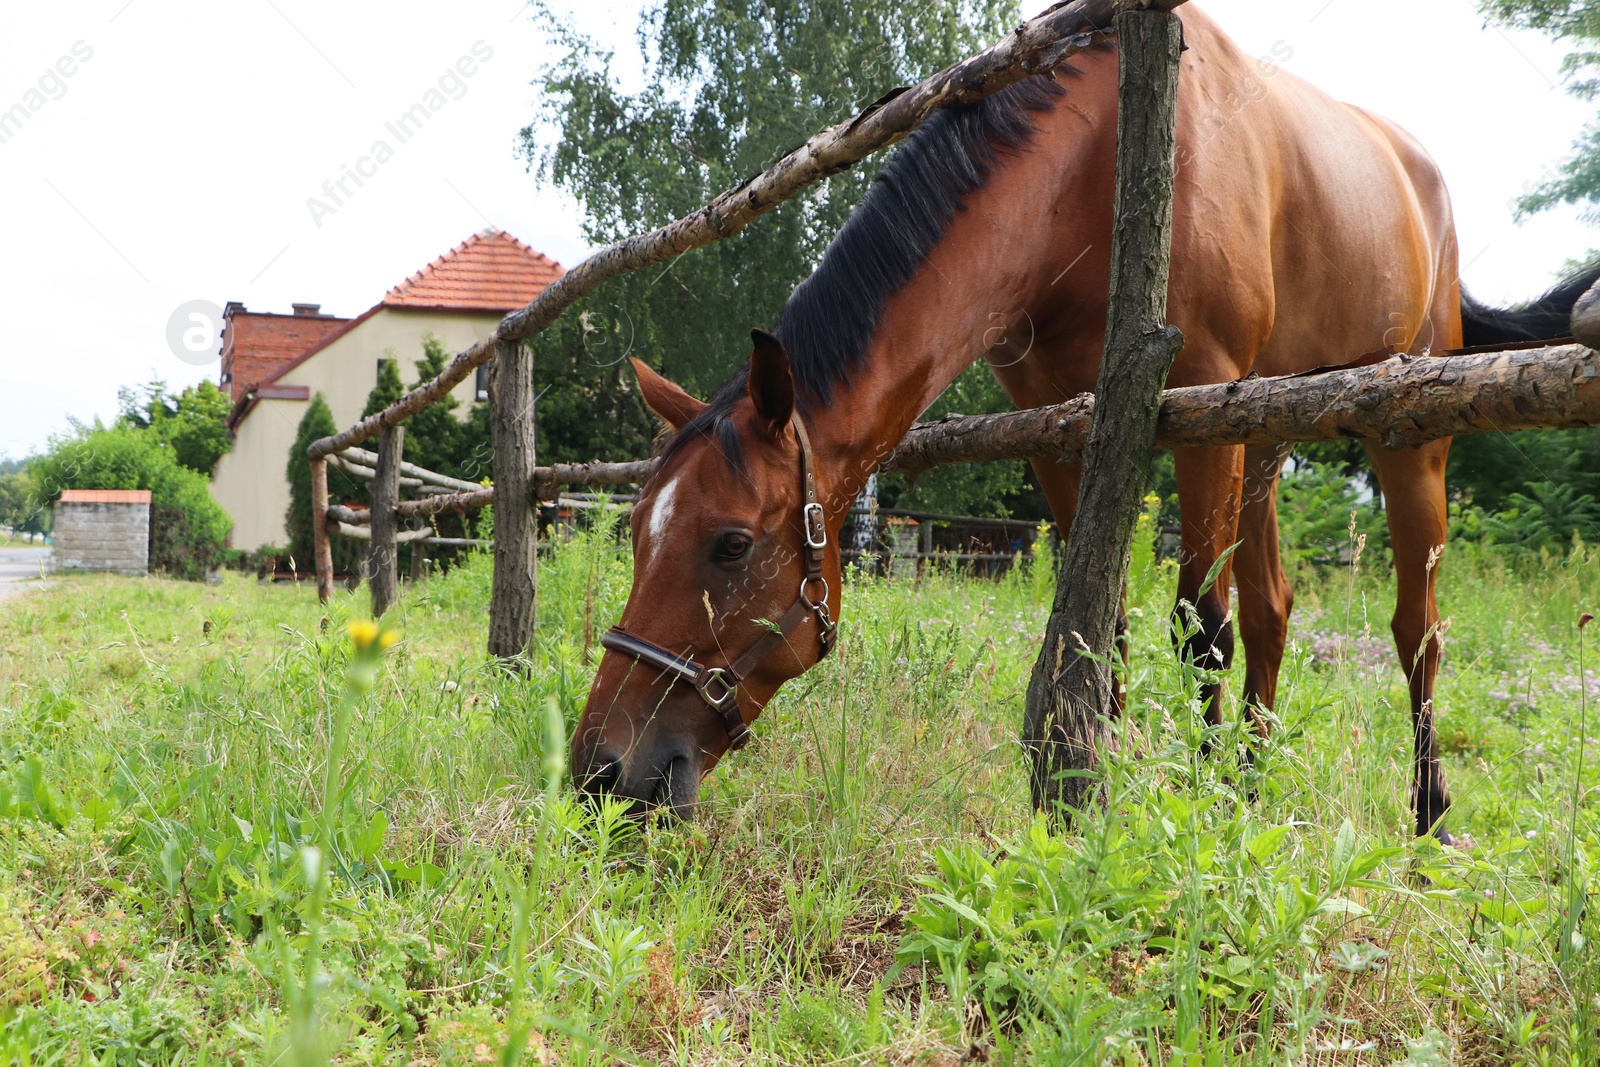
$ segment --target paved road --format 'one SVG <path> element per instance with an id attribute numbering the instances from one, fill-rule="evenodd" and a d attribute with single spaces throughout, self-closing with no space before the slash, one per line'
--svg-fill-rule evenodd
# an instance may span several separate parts
<path id="1" fill-rule="evenodd" d="M 42 563 L 48 568 L 47 560 L 50 550 L 46 547 L 0 546 L 0 600 L 40 585 L 37 581 Z"/>

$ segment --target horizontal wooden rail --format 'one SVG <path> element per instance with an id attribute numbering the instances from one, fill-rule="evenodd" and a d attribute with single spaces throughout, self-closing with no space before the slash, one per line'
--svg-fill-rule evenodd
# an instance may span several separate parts
<path id="1" fill-rule="evenodd" d="M 397 517 L 402 519 L 417 518 L 430 518 L 445 511 L 456 510 L 466 511 L 491 506 L 495 500 L 493 487 L 485 487 L 471 492 L 435 495 L 418 500 L 401 502 L 396 509 Z"/>
<path id="2" fill-rule="evenodd" d="M 1230 383 L 1168 390 L 1163 394 L 1156 443 L 1161 448 L 1262 444 L 1350 438 L 1372 440 L 1392 449 L 1451 436 L 1600 424 L 1600 354 L 1576 344 L 1522 350 L 1438 357 L 1395 358 L 1371 366 L 1278 378 L 1252 378 Z M 1081 453 L 1094 409 L 1094 396 L 1085 394 L 1058 405 L 1002 414 L 967 417 L 913 427 L 881 469 L 914 475 L 938 465 L 1026 458 L 1072 459 Z"/>
<path id="3" fill-rule="evenodd" d="M 336 455 L 328 457 L 328 462 L 337 469 L 357 478 L 370 481 L 377 477 L 375 468 L 355 463 Z M 415 489 L 421 489 L 425 483 L 420 479 L 415 477 L 399 477 L 396 483 L 401 487 Z"/>
<path id="4" fill-rule="evenodd" d="M 457 491 L 471 491 L 482 487 L 481 483 L 467 481 L 440 474 L 420 467 L 410 462 L 401 462 L 400 467 L 401 474 L 413 480 L 410 484 L 419 484 Z M 374 474 L 377 462 L 377 453 L 351 447 L 329 458 L 341 462 L 340 466 L 360 477 L 371 479 Z M 404 476 L 401 484 L 408 484 Z"/>
<path id="5" fill-rule="evenodd" d="M 371 541 L 373 536 L 370 525 L 359 525 L 338 521 L 334 531 L 343 536 L 353 539 Z M 419 541 L 428 541 L 434 537 L 434 531 L 429 527 L 419 529 L 397 531 L 394 538 L 396 545 Z"/>
<path id="6" fill-rule="evenodd" d="M 1449 436 L 1600 424 L 1600 354 L 1578 344 L 1443 357 L 1395 358 L 1374 365 L 1280 378 L 1251 378 L 1237 382 L 1168 390 L 1163 395 L 1157 438 L 1159 448 L 1261 444 L 1348 438 L 1372 440 L 1392 449 Z M 940 465 L 1032 458 L 1072 459 L 1081 452 L 1093 413 L 1094 397 L 1086 393 L 1061 404 L 1001 414 L 961 417 L 914 426 L 881 469 L 914 475 Z M 655 460 L 578 464 L 537 468 L 535 480 L 539 486 L 642 484 L 654 468 Z M 477 508 L 493 504 L 493 487 L 401 503 L 396 510 L 399 518 L 430 517 L 444 510 Z M 330 519 L 350 521 L 348 508 L 328 510 Z"/>

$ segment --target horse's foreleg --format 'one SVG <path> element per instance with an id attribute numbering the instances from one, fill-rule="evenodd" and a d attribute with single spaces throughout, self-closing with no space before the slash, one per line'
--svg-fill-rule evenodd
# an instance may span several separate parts
<path id="1" fill-rule="evenodd" d="M 1231 665 L 1234 648 L 1232 617 L 1229 609 L 1231 557 L 1220 569 L 1211 585 L 1201 591 L 1213 566 L 1237 540 L 1245 450 L 1241 445 L 1174 450 L 1182 526 L 1182 540 L 1174 637 L 1175 642 L 1190 629 L 1195 630 L 1181 641 L 1180 656 L 1207 670 L 1224 671 Z M 1213 682 L 1202 687 L 1201 696 L 1207 722 L 1213 726 L 1222 724 L 1222 685 Z"/>
<path id="2" fill-rule="evenodd" d="M 1246 674 L 1244 700 L 1259 735 L 1265 737 L 1270 728 L 1259 710 L 1274 708 L 1278 677 L 1286 645 L 1293 593 L 1282 567 L 1277 516 L 1277 501 L 1281 468 L 1292 451 L 1292 445 L 1246 447 L 1243 498 L 1238 535 L 1241 542 L 1233 558 L 1239 605 L 1239 623 L 1246 654 Z"/>
<path id="3" fill-rule="evenodd" d="M 1434 587 L 1447 530 L 1445 471 L 1450 442 L 1447 438 L 1416 448 L 1391 450 L 1370 444 L 1366 450 L 1382 485 L 1395 562 L 1397 582 L 1397 600 L 1392 627 L 1403 670 L 1408 680 L 1414 731 L 1412 798 L 1418 836 L 1432 833 L 1448 843 L 1442 821 L 1451 801 L 1438 757 L 1433 704 L 1434 686 L 1442 645 Z"/>

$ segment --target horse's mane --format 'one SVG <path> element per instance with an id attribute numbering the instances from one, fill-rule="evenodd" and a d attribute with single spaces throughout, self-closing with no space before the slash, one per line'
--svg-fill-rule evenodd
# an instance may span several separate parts
<path id="1" fill-rule="evenodd" d="M 802 410 L 830 402 L 835 384 L 846 382 L 864 357 L 888 299 L 913 279 L 931 248 L 940 241 L 969 194 L 983 185 L 1001 157 L 1022 147 L 1036 130 L 1030 113 L 1048 110 L 1065 90 L 1049 75 L 1033 76 L 973 104 L 941 110 L 907 138 L 872 180 L 865 196 L 830 244 L 814 272 L 796 288 L 779 316 L 775 332 L 788 352 Z M 747 389 L 747 369 L 742 369 L 713 395 L 706 408 L 667 442 L 663 455 L 668 456 L 688 440 L 707 434 L 736 469 L 743 468 L 739 436 L 731 420 L 732 409 Z M 1064 65 L 1061 74 L 1076 73 Z"/>

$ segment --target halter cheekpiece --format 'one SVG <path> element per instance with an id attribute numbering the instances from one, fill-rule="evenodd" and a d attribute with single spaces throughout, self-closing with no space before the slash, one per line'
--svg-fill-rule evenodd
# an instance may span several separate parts
<path id="1" fill-rule="evenodd" d="M 739 684 L 780 646 L 787 643 L 789 635 L 814 614 L 818 619 L 821 657 L 827 656 L 836 639 L 836 624 L 830 617 L 828 606 L 829 588 L 822 569 L 828 541 L 825 513 L 817 494 L 814 457 L 808 435 L 798 414 L 793 415 L 790 422 L 800 446 L 800 470 L 804 502 L 800 513 L 803 538 L 802 559 L 804 571 L 795 603 L 778 619 L 775 627 L 756 641 L 745 653 L 727 667 L 711 667 L 683 655 L 675 654 L 616 625 L 601 637 L 602 648 L 620 653 L 690 683 L 705 703 L 721 717 L 728 734 L 731 749 L 736 750 L 748 743 L 751 733 L 741 713 L 737 697 Z M 811 589 L 820 585 L 821 595 L 812 600 Z"/>

